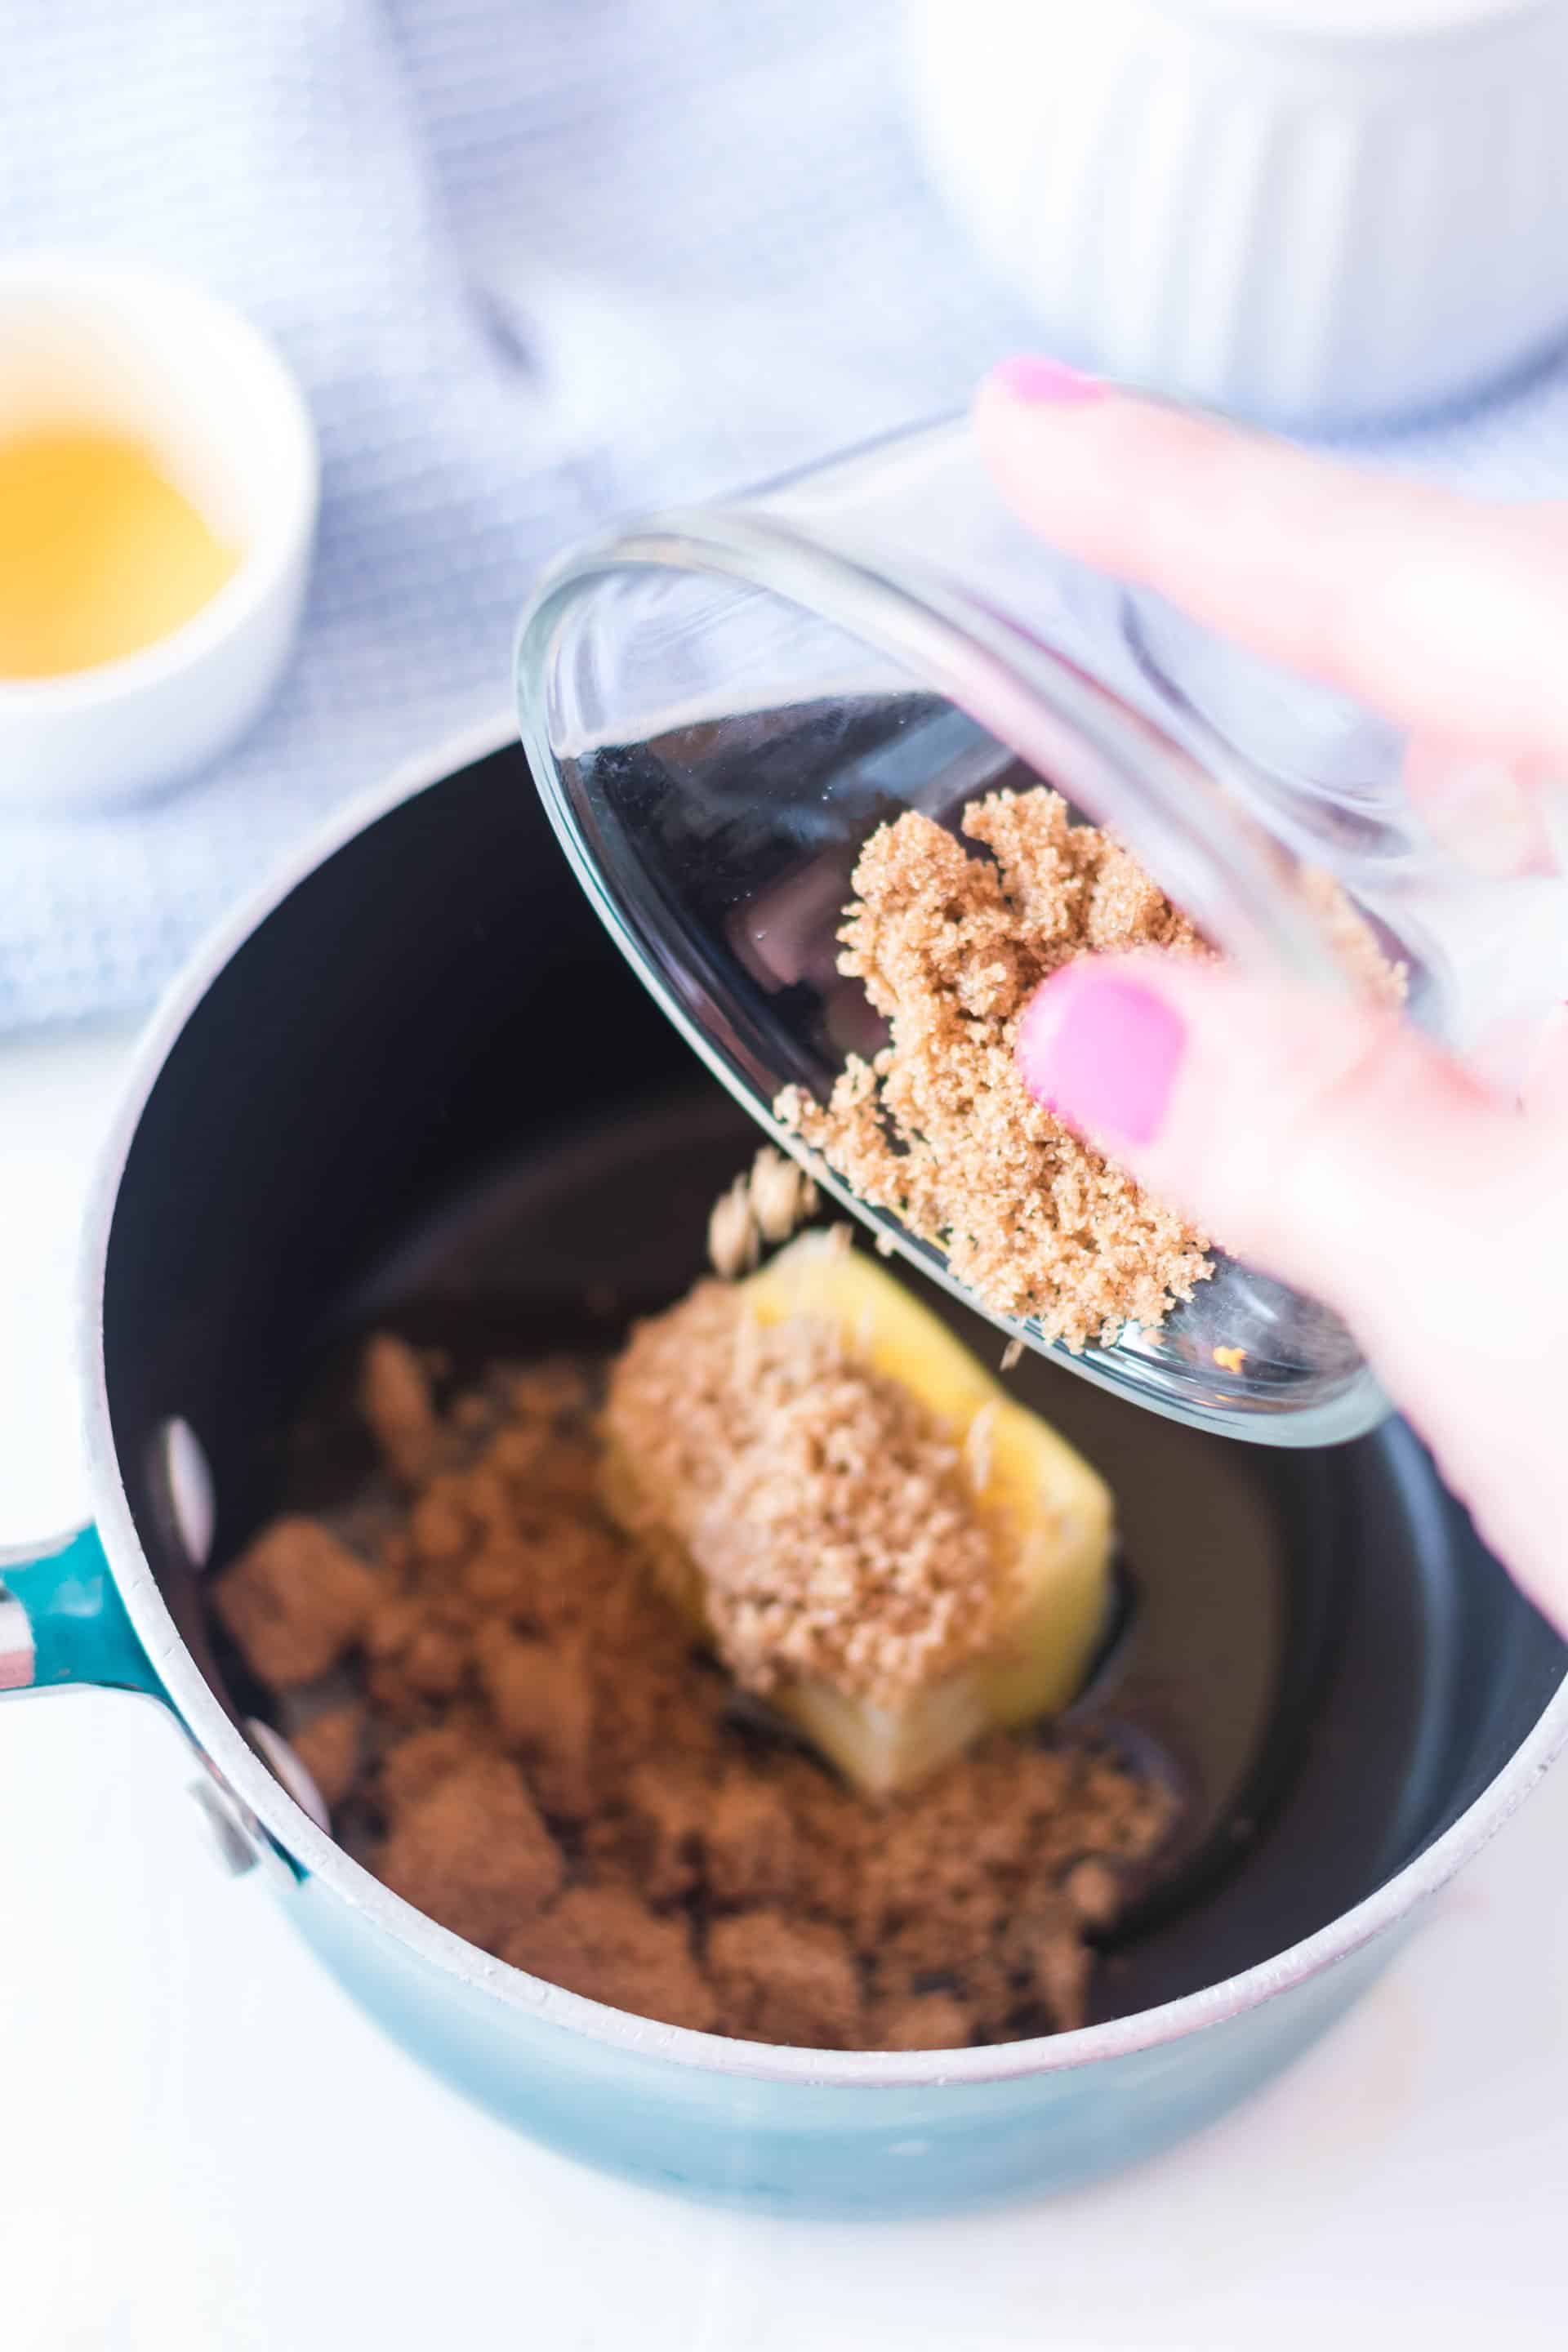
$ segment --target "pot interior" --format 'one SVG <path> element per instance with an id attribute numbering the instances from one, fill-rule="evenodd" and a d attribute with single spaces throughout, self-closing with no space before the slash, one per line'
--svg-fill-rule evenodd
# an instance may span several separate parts
<path id="1" fill-rule="evenodd" d="M 381 1326 L 447 1348 L 459 1373 L 489 1357 L 615 1344 L 630 1317 L 669 1302 L 701 1269 L 708 1208 L 756 1145 L 755 1132 L 644 994 L 582 898 L 542 814 L 521 750 L 502 750 L 399 803 L 305 876 L 210 983 L 174 1043 L 132 1141 L 110 1236 L 104 1309 L 108 1406 L 131 1510 L 165 1599 L 220 1702 L 239 1717 L 261 1708 L 235 1657 L 212 1644 L 164 1486 L 164 1427 L 176 1415 L 195 1429 L 215 1475 L 217 1566 L 283 1503 L 325 1507 L 363 1470 L 343 1371 L 357 1337 Z M 1121 2015 L 1199 1989 L 1279 1952 L 1368 1895 L 1457 1818 L 1528 1733 L 1563 1675 L 1563 1647 L 1485 1552 L 1409 1432 L 1396 1423 L 1335 1451 L 1285 1454 L 1228 1444 L 1145 1414 L 1032 1356 L 1013 1382 L 1103 1470 L 1117 1492 L 1125 1552 L 1122 1622 L 1081 1709 L 1179 1786 L 1184 1829 L 1115 1933 L 1098 1979 L 1096 2016 Z M 987 1357 L 996 1335 L 934 1288 L 929 1298 Z"/>

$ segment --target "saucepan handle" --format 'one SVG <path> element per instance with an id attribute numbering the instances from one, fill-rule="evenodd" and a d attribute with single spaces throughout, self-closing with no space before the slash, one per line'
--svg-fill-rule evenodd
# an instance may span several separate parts
<path id="1" fill-rule="evenodd" d="M 96 1529 L 90 1525 L 42 1549 L 0 1551 L 0 1698 L 63 1686 L 118 1690 L 156 1698 L 179 1721 L 177 1710 L 130 1621 Z M 234 1876 L 250 1872 L 258 1862 L 269 1865 L 260 1875 L 270 1884 L 293 1885 L 303 1872 L 258 1822 L 193 1738 L 191 1744 L 204 1769 L 189 1785 L 213 1831 L 224 1864 Z"/>
<path id="2" fill-rule="evenodd" d="M 96 1529 L 89 1525 L 33 1557 L 12 1558 L 0 1551 L 0 1694 L 71 1685 L 126 1689 L 164 1698 L 163 1688 L 126 1613 Z"/>

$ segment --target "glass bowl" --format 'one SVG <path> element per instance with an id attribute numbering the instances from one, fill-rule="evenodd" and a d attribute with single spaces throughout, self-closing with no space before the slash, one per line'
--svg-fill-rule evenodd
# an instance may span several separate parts
<path id="1" fill-rule="evenodd" d="M 1326 873 L 1408 977 L 1407 1016 L 1471 1054 L 1568 994 L 1568 911 L 1560 880 L 1487 883 L 1460 871 L 1410 810 L 1400 782 L 1400 738 L 1351 704 L 1246 656 L 1170 610 L 1037 541 L 1004 509 L 960 420 L 895 436 L 739 499 L 635 522 L 564 557 L 540 583 L 520 628 L 517 674 L 521 731 L 535 778 L 572 864 L 614 938 L 700 1055 L 783 1149 L 802 1153 L 772 1108 L 786 1086 L 826 1096 L 847 1053 L 874 1051 L 882 1033 L 858 983 L 838 971 L 838 935 L 858 849 L 879 824 L 908 808 L 944 822 L 985 791 L 1044 780 L 1065 794 L 1076 817 L 1111 828 L 1218 950 L 1249 968 L 1334 993 L 1350 988 L 1320 882 Z M 1315 1301 L 1219 1253 L 1214 1276 L 1161 1323 L 1075 1352 L 996 1314 L 990 1320 L 1087 1378 L 1180 1422 L 1271 1444 L 1320 1445 L 1365 1432 L 1387 1408 L 1344 1325 Z M 970 1300 L 940 1250 L 828 1175 L 825 1186 L 891 1247 Z"/>

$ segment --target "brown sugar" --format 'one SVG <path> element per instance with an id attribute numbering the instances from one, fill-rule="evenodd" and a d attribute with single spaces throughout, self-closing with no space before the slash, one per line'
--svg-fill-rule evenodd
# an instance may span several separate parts
<path id="1" fill-rule="evenodd" d="M 738 1177 L 715 1204 L 709 1222 L 709 1257 L 717 1275 L 731 1280 L 756 1266 L 763 1242 L 783 1242 L 815 1214 L 818 1203 L 816 1185 L 805 1170 L 768 1145 L 760 1150 L 750 1171 Z"/>
<path id="2" fill-rule="evenodd" d="M 484 1626 L 475 1646 L 479 1683 L 503 1744 L 524 1761 L 540 1801 L 550 1812 L 575 1821 L 594 1810 L 597 1746 L 594 1676 L 584 1642 L 563 1633 L 553 1642 L 516 1634 L 503 1625 Z"/>
<path id="3" fill-rule="evenodd" d="M 292 1748 L 310 1777 L 328 1807 L 339 1803 L 349 1792 L 356 1778 L 364 1727 L 364 1710 L 362 1705 L 349 1704 L 325 1709 L 293 1732 Z"/>
<path id="4" fill-rule="evenodd" d="M 885 2003 L 877 2016 L 877 2046 L 889 2050 L 914 2051 L 969 2046 L 975 2039 L 974 2013 L 952 1993 L 940 1991 L 902 1996 Z"/>
<path id="5" fill-rule="evenodd" d="M 416 1351 L 403 1340 L 388 1333 L 375 1337 L 365 1349 L 362 1370 L 362 1402 L 365 1418 L 389 1465 L 405 1486 L 418 1486 L 435 1466 L 441 1434 L 426 1371 Z"/>
<path id="6" fill-rule="evenodd" d="M 528 1917 L 560 1891 L 563 1869 L 563 1857 L 517 1768 L 504 1758 L 479 1755 L 461 1764 L 399 1812 L 379 1859 L 378 1874 L 395 1893 L 471 1941 L 492 1948 L 506 1937 L 516 1919 Z"/>
<path id="7" fill-rule="evenodd" d="M 787 1907 L 811 1890 L 812 1861 L 784 1790 L 760 1775 L 737 1770 L 727 1774 L 705 1801 L 700 1832 L 705 1882 L 714 1902 L 721 1906 Z"/>
<path id="8" fill-rule="evenodd" d="M 365 1628 L 379 1592 L 376 1580 L 368 1567 L 319 1522 L 297 1515 L 275 1520 L 224 1575 L 215 1595 L 218 1616 L 260 1679 L 278 1690 L 307 1684 L 328 1673 Z"/>
<path id="9" fill-rule="evenodd" d="M 637 1465 L 637 1479 L 617 1516 L 647 1538 L 671 1529 L 701 1575 L 706 1612 L 722 1660 L 745 1687 L 764 1694 L 788 1675 L 817 1676 L 845 1692 L 889 1704 L 986 1649 L 997 1618 L 996 1570 L 964 1461 L 907 1388 L 849 1357 L 830 1326 L 804 1316 L 760 1325 L 732 1286 L 708 1280 L 666 1313 L 641 1323 L 610 1372 L 604 1423 L 615 1448 Z"/>
<path id="10" fill-rule="evenodd" d="M 864 2041 L 862 1982 L 851 1947 L 842 1929 L 824 1920 L 793 1916 L 782 1911 L 756 1909 L 720 1918 L 710 1927 L 707 1950 L 708 1971 L 722 2011 L 741 2036 L 778 2043 L 826 2048 L 853 2048 Z"/>
<path id="11" fill-rule="evenodd" d="M 1152 946 L 1186 954 L 1207 952 L 1198 934 L 1109 834 L 1070 823 L 1063 798 L 1043 785 L 1021 793 L 999 792 L 965 809 L 961 830 L 990 856 L 978 856 L 929 818 L 910 811 L 872 833 L 856 866 L 840 965 L 889 1023 L 889 1042 L 868 1061 L 852 1055 L 823 1106 L 795 1087 L 780 1097 L 775 1114 L 827 1160 L 865 1202 L 894 1212 L 916 1234 L 944 1246 L 953 1270 L 993 1309 L 1013 1318 L 1037 1318 L 1046 1335 L 1074 1349 L 1112 1341 L 1126 1323 L 1154 1327 L 1212 1271 L 1205 1238 L 1029 1097 L 1015 1065 L 1017 1022 L 1037 988 L 1057 968 L 1082 954 Z"/>
<path id="12" fill-rule="evenodd" d="M 497 1752 L 493 1742 L 489 1742 L 469 1724 L 452 1720 L 429 1724 L 383 1748 L 379 1761 L 379 1783 L 383 1808 L 390 1819 L 400 1819 L 443 1782 L 479 1758 Z"/>
<path id="13" fill-rule="evenodd" d="M 552 1907 L 525 1919 L 503 1942 L 500 1956 L 515 1966 L 554 1981 L 584 1996 L 677 2025 L 712 2031 L 720 2017 L 720 1998 L 694 1956 L 690 1927 L 683 1915 L 656 1913 L 643 1898 L 624 1886 L 579 1885 L 568 1890 Z"/>
<path id="14" fill-rule="evenodd" d="M 926 2049 L 1004 2040 L 1081 2022 L 1092 1963 L 1085 1932 L 1104 1927 L 1163 1837 L 1173 1808 L 1163 1789 L 1084 1738 L 996 1733 L 911 1793 L 874 1805 L 755 1716 L 660 1589 L 652 1561 L 604 1516 L 595 1382 L 578 1366 L 556 1364 L 496 1375 L 442 1412 L 423 1484 L 407 1488 L 404 1442 L 377 1418 L 386 1465 L 374 1557 L 362 1559 L 316 1522 L 283 1519 L 216 1580 L 216 1607 L 258 1675 L 279 1690 L 280 1727 L 326 1769 L 337 1832 L 398 1894 L 460 1937 L 565 1989 L 671 2024 L 826 2048 Z M 326 1729 L 347 1675 L 363 1692 L 353 1722 Z M 805 1608 L 804 1641 L 826 1640 Z"/>

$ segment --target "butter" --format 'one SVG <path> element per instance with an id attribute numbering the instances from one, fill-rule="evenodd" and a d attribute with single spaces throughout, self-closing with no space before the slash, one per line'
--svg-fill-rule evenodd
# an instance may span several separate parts
<path id="1" fill-rule="evenodd" d="M 983 1651 L 888 1706 L 811 1675 L 789 1678 L 769 1698 L 855 1785 L 882 1797 L 925 1779 L 988 1730 L 1017 1727 L 1060 1711 L 1077 1695 L 1102 1634 L 1111 1600 L 1112 1499 L 1105 1483 L 1047 1422 L 1016 1400 L 930 1310 L 879 1264 L 843 1247 L 840 1236 L 812 1232 L 802 1236 L 736 1286 L 738 1300 L 760 1326 L 798 1317 L 832 1327 L 846 1355 L 902 1385 L 938 1425 L 966 1467 L 974 1511 L 991 1547 L 999 1599 L 994 1632 Z M 699 1624 L 705 1620 L 702 1577 L 634 1454 L 617 1441 L 613 1415 L 607 1435 L 605 1490 L 609 1509 L 650 1545 L 668 1589 Z"/>

